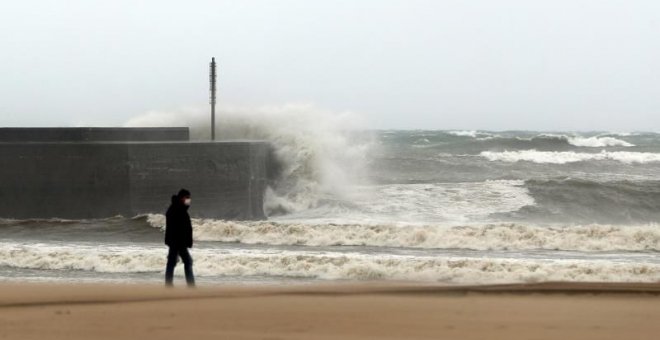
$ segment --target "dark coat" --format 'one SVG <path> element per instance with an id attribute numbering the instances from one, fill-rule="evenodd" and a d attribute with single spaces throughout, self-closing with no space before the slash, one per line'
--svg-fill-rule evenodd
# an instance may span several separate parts
<path id="1" fill-rule="evenodd" d="M 181 203 L 177 196 L 172 196 L 172 202 L 166 213 L 166 221 L 165 244 L 171 247 L 184 248 L 182 247 L 191 248 L 193 244 L 192 233 L 192 226 L 190 217 L 188 213 L 188 209 L 189 207 Z"/>

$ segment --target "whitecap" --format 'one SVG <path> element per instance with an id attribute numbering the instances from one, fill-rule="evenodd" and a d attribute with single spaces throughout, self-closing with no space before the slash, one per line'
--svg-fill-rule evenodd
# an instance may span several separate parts
<path id="1" fill-rule="evenodd" d="M 533 150 L 510 151 L 498 152 L 484 151 L 479 154 L 490 161 L 513 162 L 526 161 L 535 163 L 546 164 L 562 164 L 589 161 L 615 161 L 627 164 L 642 164 L 656 162 L 660 162 L 660 153 L 631 152 L 617 151 L 612 152 L 603 150 L 599 153 L 582 153 L 570 151 L 565 152 L 551 151 L 539 151 Z"/>

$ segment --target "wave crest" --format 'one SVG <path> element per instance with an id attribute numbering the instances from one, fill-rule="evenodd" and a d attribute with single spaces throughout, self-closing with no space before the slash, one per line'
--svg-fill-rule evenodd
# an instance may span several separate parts
<path id="1" fill-rule="evenodd" d="M 249 244 L 325 246 L 363 246 L 386 247 L 490 250 L 535 250 L 606 251 L 622 250 L 629 251 L 660 251 L 660 227 L 656 225 L 628 226 L 593 225 L 558 227 L 531 226 L 516 224 L 494 224 L 450 227 L 425 225 L 417 226 L 413 225 L 319 224 L 264 222 L 243 222 L 195 219 L 193 223 L 196 239 L 208 241 L 235 242 Z M 160 215 L 149 215 L 148 221 L 153 227 L 161 228 L 164 224 L 164 216 Z"/>
<path id="2" fill-rule="evenodd" d="M 301 278 L 333 280 L 405 280 L 479 284 L 494 283 L 553 281 L 652 282 L 660 281 L 660 265 L 653 263 L 638 263 L 580 260 L 517 259 L 432 256 L 420 256 L 322 252 L 310 252 L 267 250 L 225 250 L 196 248 L 192 252 L 195 259 L 195 271 L 200 277 L 237 276 L 243 277 L 256 276 Z M 161 273 L 166 265 L 162 248 L 136 248 L 124 246 L 107 247 L 89 246 L 57 246 L 42 244 L 28 244 L 0 243 L 0 266 L 19 268 L 47 270 L 81 270 L 108 273 Z M 178 266 L 176 274 L 181 275 L 182 267 Z"/>
<path id="3" fill-rule="evenodd" d="M 660 219 L 660 181 L 654 180 L 646 180 L 642 181 L 634 180 L 600 181 L 577 178 L 553 178 L 549 179 L 530 179 L 525 182 L 525 187 L 533 198 L 536 204 L 526 206 L 515 212 L 499 214 L 507 219 L 554 222 L 567 221 L 589 223 L 609 223 L 624 224 L 657 223 Z"/>
<path id="4" fill-rule="evenodd" d="M 634 144 L 627 142 L 623 140 L 612 137 L 601 137 L 597 136 L 591 137 L 583 137 L 576 136 L 572 137 L 566 137 L 569 144 L 580 147 L 610 147 L 614 146 L 631 147 L 635 146 Z"/>
<path id="5" fill-rule="evenodd" d="M 479 131 L 473 130 L 454 130 L 452 131 L 447 131 L 447 134 L 460 137 L 470 137 L 474 138 L 485 137 L 491 137 L 494 135 L 493 134 L 486 132 Z"/>
<path id="6" fill-rule="evenodd" d="M 581 153 L 570 151 L 548 151 L 526 150 L 508 151 L 498 152 L 484 151 L 479 154 L 490 161 L 514 162 L 525 161 L 543 164 L 561 164 L 590 161 L 615 161 L 627 164 L 644 164 L 654 162 L 660 162 L 660 153 L 633 152 L 615 151 L 612 152 L 604 150 L 598 153 Z"/>
<path id="7" fill-rule="evenodd" d="M 560 141 L 574 146 L 581 147 L 633 147 L 635 145 L 624 140 L 613 137 L 613 136 L 622 137 L 627 137 L 633 134 L 621 134 L 601 135 L 588 137 L 576 135 L 553 134 L 547 133 L 542 133 L 535 136 L 527 137 L 515 137 L 473 130 L 455 130 L 453 131 L 447 131 L 447 134 L 459 137 L 471 137 L 482 141 L 495 139 L 504 140 L 531 141 Z"/>

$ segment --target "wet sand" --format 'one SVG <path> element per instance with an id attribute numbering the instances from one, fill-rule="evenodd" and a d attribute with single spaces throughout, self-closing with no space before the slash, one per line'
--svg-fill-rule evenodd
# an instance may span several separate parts
<path id="1" fill-rule="evenodd" d="M 241 286 L 235 287 L 202 287 L 192 290 L 181 287 L 170 289 L 154 285 L 0 284 L 0 339 L 302 339 L 586 339 L 657 339 L 660 329 L 660 284 L 577 284 L 555 283 L 532 285 L 509 285 L 466 287 L 444 287 L 403 284 L 380 284 L 371 283 L 276 287 Z"/>

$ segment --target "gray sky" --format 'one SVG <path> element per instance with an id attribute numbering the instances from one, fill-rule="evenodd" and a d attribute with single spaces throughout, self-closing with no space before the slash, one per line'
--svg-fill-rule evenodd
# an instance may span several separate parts
<path id="1" fill-rule="evenodd" d="M 129 119 L 153 109 L 164 111 L 207 104 L 208 59 L 214 55 L 220 63 L 220 101 L 234 105 L 256 105 L 307 102 L 331 110 L 362 113 L 371 128 L 585 130 L 660 130 L 660 1 L 555 0 L 551 1 L 474 0 L 438 1 L 410 0 L 243 1 L 171 1 L 9 0 L 0 2 L 0 126 L 119 126 Z"/>

